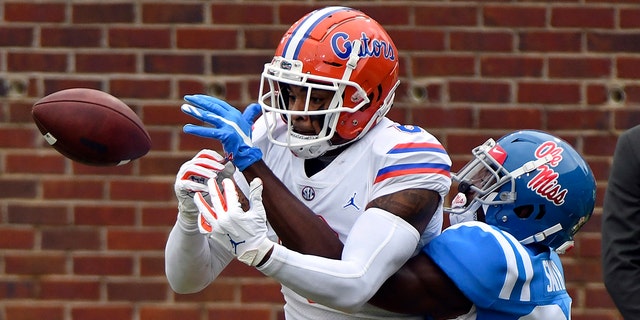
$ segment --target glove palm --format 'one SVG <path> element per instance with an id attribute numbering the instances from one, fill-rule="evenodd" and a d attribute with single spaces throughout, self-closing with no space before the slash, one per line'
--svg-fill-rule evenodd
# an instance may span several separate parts
<path id="1" fill-rule="evenodd" d="M 204 196 L 208 196 L 209 189 L 207 183 L 210 180 L 221 180 L 232 175 L 235 169 L 231 163 L 223 164 L 226 160 L 219 154 L 214 151 L 205 149 L 198 153 L 195 157 L 183 164 L 178 171 L 174 185 L 174 191 L 178 201 L 179 217 L 189 225 L 195 225 L 199 211 L 194 201 L 194 193 L 201 192 Z"/>
<path id="2" fill-rule="evenodd" d="M 231 180 L 225 178 L 222 182 L 224 193 L 216 183 L 208 182 L 211 205 L 207 202 L 201 192 L 197 193 L 195 202 L 200 211 L 201 221 L 206 221 L 208 227 L 200 228 L 201 232 L 210 234 L 211 237 L 226 247 L 230 247 L 233 254 L 242 262 L 251 266 L 257 266 L 274 245 L 267 237 L 266 213 L 262 201 L 262 181 L 256 177 L 250 184 L 250 192 L 249 197 L 250 209 L 245 212 L 241 207 L 234 184 Z"/>

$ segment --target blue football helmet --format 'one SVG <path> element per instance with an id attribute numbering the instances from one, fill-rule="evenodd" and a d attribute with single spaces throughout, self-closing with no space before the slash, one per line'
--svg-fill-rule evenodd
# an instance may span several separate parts
<path id="1" fill-rule="evenodd" d="M 511 133 L 501 138 L 496 143 L 492 138 L 482 145 L 473 149 L 474 158 L 456 174 L 452 174 L 452 179 L 458 183 L 459 194 L 453 199 L 451 207 L 444 210 L 453 216 L 475 214 L 477 209 L 482 208 L 485 216 L 485 222 L 509 233 L 523 244 L 539 243 L 548 246 L 562 254 L 573 246 L 573 236 L 590 218 L 594 209 L 596 188 L 595 179 L 589 166 L 573 147 L 566 142 L 545 132 L 532 130 L 523 130 Z"/>

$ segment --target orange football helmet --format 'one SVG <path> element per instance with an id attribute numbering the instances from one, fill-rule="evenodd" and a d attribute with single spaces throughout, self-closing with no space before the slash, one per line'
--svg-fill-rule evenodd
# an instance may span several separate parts
<path id="1" fill-rule="evenodd" d="M 304 158 L 315 158 L 328 151 L 359 139 L 384 117 L 392 105 L 398 83 L 398 52 L 392 40 L 379 23 L 360 11 L 345 7 L 327 7 L 309 13 L 293 24 L 283 37 L 271 62 L 266 64 L 263 71 L 259 97 L 269 132 L 268 137 L 272 143 L 290 148 L 298 156 Z M 292 119 L 294 115 L 323 116 L 322 128 L 319 134 L 312 136 L 299 134 L 293 131 Z M 284 86 L 289 85 L 307 87 L 307 102 L 304 110 L 289 110 Z M 327 90 L 335 92 L 330 104 L 321 110 L 309 110 L 309 99 L 312 90 Z M 284 124 L 288 134 L 277 136 Z M 336 134 L 342 139 L 332 139 Z"/>

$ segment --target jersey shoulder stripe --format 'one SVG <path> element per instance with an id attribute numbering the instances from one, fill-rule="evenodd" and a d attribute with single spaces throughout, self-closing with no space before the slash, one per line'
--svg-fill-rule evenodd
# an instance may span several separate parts
<path id="1" fill-rule="evenodd" d="M 382 168 L 378 172 L 375 179 L 374 184 L 390 178 L 411 174 L 439 174 L 450 178 L 450 166 L 446 164 L 430 163 L 411 163 L 409 164 L 404 164 L 394 165 Z"/>
<path id="2" fill-rule="evenodd" d="M 371 155 L 371 161 L 375 162 L 375 170 L 371 172 L 374 186 L 374 197 L 410 188 L 421 188 L 435 191 L 445 197 L 449 190 L 451 182 L 450 177 L 451 160 L 441 143 L 431 134 L 418 126 L 404 125 L 396 123 L 387 118 L 383 118 L 362 140 L 360 152 L 366 152 Z M 364 149 L 363 144 L 369 147 Z"/>
<path id="3" fill-rule="evenodd" d="M 404 143 L 398 144 L 389 150 L 388 154 L 402 153 L 411 152 L 423 151 L 428 152 L 435 152 L 447 154 L 444 148 L 441 144 L 437 143 L 431 143 L 425 142 L 423 143 Z"/>

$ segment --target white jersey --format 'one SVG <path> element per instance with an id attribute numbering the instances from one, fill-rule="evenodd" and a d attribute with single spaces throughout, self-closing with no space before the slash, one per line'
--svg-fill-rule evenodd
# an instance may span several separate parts
<path id="1" fill-rule="evenodd" d="M 384 117 L 381 122 L 374 127 L 360 140 L 354 143 L 345 150 L 324 169 L 310 177 L 305 174 L 304 159 L 297 158 L 288 148 L 274 145 L 268 141 L 264 119 L 257 120 L 253 132 L 254 144 L 262 150 L 264 161 L 287 188 L 332 228 L 344 243 L 356 220 L 364 211 L 368 203 L 376 198 L 402 190 L 413 188 L 428 189 L 438 192 L 443 200 L 447 194 L 450 186 L 450 160 L 445 150 L 435 137 L 418 127 L 399 125 Z M 388 319 L 409 317 L 388 312 L 367 304 L 356 314 L 348 314 L 314 303 L 283 286 L 282 291 L 286 300 L 285 311 L 287 319 Z M 415 252 L 441 232 L 443 214 L 441 205 L 422 235 Z M 282 141 L 287 130 L 283 124 L 273 137 Z M 272 240 L 277 241 L 275 234 L 270 233 Z"/>

